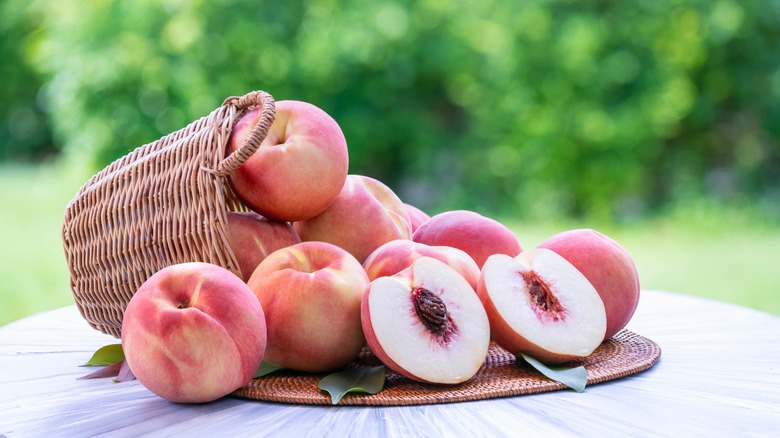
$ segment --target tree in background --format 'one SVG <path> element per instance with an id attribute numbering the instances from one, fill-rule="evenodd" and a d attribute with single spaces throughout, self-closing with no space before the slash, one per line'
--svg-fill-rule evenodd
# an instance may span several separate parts
<path id="1" fill-rule="evenodd" d="M 43 79 L 28 61 L 29 48 L 27 44 L 40 29 L 31 16 L 22 9 L 16 9 L 21 5 L 13 5 L 9 2 L 0 1 L 0 60 L 0 120 L 0 161 L 39 161 L 47 158 L 56 153 L 47 119 L 39 100 L 45 97 L 38 95 Z"/>
<path id="2" fill-rule="evenodd" d="M 381 178 L 407 200 L 428 209 L 469 208 L 533 218 L 580 215 L 609 220 L 623 220 L 651 213 L 671 203 L 702 196 L 780 205 L 780 75 L 780 5 L 777 1 L 671 0 L 629 2 L 552 0 L 510 1 L 377 0 L 263 1 L 223 0 L 112 1 L 36 0 L 27 3 L 0 1 L 2 9 L 19 20 L 3 20 L 3 32 L 12 30 L 22 49 L 1 46 L 21 57 L 17 67 L 42 81 L 33 93 L 45 110 L 57 145 L 67 157 L 99 167 L 210 112 L 226 97 L 262 88 L 280 99 L 306 100 L 327 110 L 342 126 L 350 146 L 351 171 Z M 30 87 L 18 79 L 3 98 L 15 102 L 29 102 Z M 2 149 L 29 147 L 22 142 L 3 138 Z"/>

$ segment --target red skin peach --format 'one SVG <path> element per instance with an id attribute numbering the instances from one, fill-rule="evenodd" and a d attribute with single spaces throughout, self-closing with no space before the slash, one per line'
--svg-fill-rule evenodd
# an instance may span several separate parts
<path id="1" fill-rule="evenodd" d="M 463 276 L 476 292 L 480 274 L 480 270 L 474 261 L 468 254 L 456 248 L 443 246 L 432 246 L 403 239 L 399 239 L 387 243 L 379 247 L 364 261 L 363 266 L 371 281 L 379 277 L 394 275 L 411 266 L 416 259 L 425 256 L 442 261 Z"/>
<path id="2" fill-rule="evenodd" d="M 495 220 L 467 210 L 453 210 L 434 215 L 431 219 L 420 225 L 413 235 L 412 240 L 432 246 L 449 246 L 460 249 L 470 255 L 481 269 L 488 257 L 494 254 L 503 254 L 514 257 L 522 253 L 522 248 L 516 236 L 506 226 Z"/>
<path id="3" fill-rule="evenodd" d="M 276 220 L 295 221 L 310 218 L 322 212 L 340 192 L 348 171 L 348 153 L 346 140 L 338 123 L 323 110 L 309 103 L 296 101 L 278 101 L 276 105 L 276 116 L 267 136 L 253 155 L 229 176 L 230 184 L 240 200 L 257 213 Z M 227 153 L 231 153 L 244 144 L 261 113 L 260 109 L 255 109 L 243 116 L 235 126 L 228 142 Z"/>
<path id="4" fill-rule="evenodd" d="M 412 233 L 423 223 L 429 219 L 431 219 L 429 215 L 417 207 L 411 204 L 405 203 L 406 208 L 410 218 L 411 225 L 411 229 Z"/>
<path id="5" fill-rule="evenodd" d="M 607 328 L 604 340 L 609 339 L 626 326 L 632 317 L 638 304 L 640 295 L 640 287 L 637 269 L 630 255 L 624 248 L 611 238 L 591 229 L 577 229 L 559 233 L 542 242 L 538 247 L 553 250 L 574 265 L 593 285 L 603 300 L 607 316 Z"/>
<path id="6" fill-rule="evenodd" d="M 159 271 L 144 282 L 129 302 L 124 315 L 122 327 L 122 346 L 128 365 L 137 379 L 153 393 L 170 401 L 185 403 L 202 403 L 220 398 L 247 384 L 254 376 L 263 358 L 267 337 L 264 314 L 259 302 L 245 283 L 233 273 L 221 267 L 206 263 L 194 262 L 169 266 Z"/>
<path id="7" fill-rule="evenodd" d="M 411 225 L 405 205 L 391 189 L 378 180 L 363 175 L 349 175 L 341 192 L 327 209 L 319 215 L 304 221 L 296 222 L 292 225 L 303 241 L 322 241 L 331 243 L 345 249 L 361 263 L 377 248 L 387 242 L 398 239 L 409 239 L 411 235 Z"/>
<path id="8" fill-rule="evenodd" d="M 254 212 L 227 212 L 229 241 L 242 273 L 242 278 L 246 283 L 258 264 L 266 257 L 275 250 L 302 242 L 300 238 L 288 222 L 278 221 L 266 218 Z"/>
<path id="9" fill-rule="evenodd" d="M 325 242 L 304 242 L 275 251 L 260 263 L 248 282 L 249 287 L 256 295 L 264 309 L 268 328 L 268 342 L 265 359 L 268 363 L 305 372 L 327 372 L 341 368 L 356 358 L 365 344 L 360 313 L 362 295 L 369 283 L 367 275 L 358 261 L 343 249 Z"/>

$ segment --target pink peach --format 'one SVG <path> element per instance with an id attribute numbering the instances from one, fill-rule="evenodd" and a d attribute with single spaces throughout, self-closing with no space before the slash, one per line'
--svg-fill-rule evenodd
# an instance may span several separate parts
<path id="1" fill-rule="evenodd" d="M 360 310 L 362 295 L 370 282 L 360 263 L 346 251 L 334 245 L 324 242 L 305 242 L 276 250 L 260 263 L 247 284 L 262 304 L 267 321 L 268 337 L 265 360 L 271 364 L 305 372 L 325 372 L 339 369 L 356 358 L 365 344 L 365 339 L 362 331 Z"/>
<path id="2" fill-rule="evenodd" d="M 516 236 L 503 224 L 495 220 L 471 211 L 463 210 L 454 210 L 437 214 L 419 226 L 412 236 L 413 241 L 434 246 L 449 246 L 460 249 L 470 255 L 481 269 L 488 256 L 495 254 L 503 254 L 514 257 L 522 252 L 522 248 Z"/>
<path id="3" fill-rule="evenodd" d="M 267 136 L 254 154 L 229 176 L 230 183 L 238 197 L 251 209 L 264 216 L 278 220 L 295 221 L 315 216 L 324 210 L 340 192 L 348 171 L 348 152 L 346 140 L 338 123 L 323 110 L 309 103 L 297 101 L 278 101 L 276 105 L 276 116 Z M 244 144 L 252 129 L 256 125 L 261 113 L 258 108 L 243 116 L 235 126 L 228 142 L 227 154 L 232 153 Z"/>
<path id="4" fill-rule="evenodd" d="M 264 356 L 267 334 L 263 309 L 253 293 L 241 279 L 227 269 L 208 263 L 193 262 L 169 266 L 157 272 L 144 282 L 129 302 L 124 313 L 121 333 L 123 350 L 130 369 L 141 384 L 157 395 L 172 402 L 195 403 L 208 402 L 226 395 L 248 383 L 254 376 Z"/>
<path id="5" fill-rule="evenodd" d="M 348 175 L 342 190 L 330 206 L 322 213 L 307 220 L 296 222 L 292 225 L 303 241 L 322 241 L 331 243 L 347 250 L 361 263 L 377 248 L 387 242 L 397 239 L 409 239 L 411 235 L 411 224 L 406 208 L 403 203 L 389 187 L 374 178 L 360 175 Z"/>
<path id="6" fill-rule="evenodd" d="M 227 212 L 228 232 L 230 244 L 241 271 L 243 280 L 247 281 L 258 264 L 266 257 L 275 250 L 302 242 L 300 238 L 289 223 L 266 218 L 254 212 Z"/>
<path id="7" fill-rule="evenodd" d="M 424 256 L 434 258 L 443 262 L 463 276 L 476 292 L 480 270 L 472 258 L 464 252 L 456 248 L 444 246 L 432 246 L 403 239 L 398 239 L 386 243 L 378 248 L 364 261 L 363 265 L 370 280 L 385 276 L 392 276 L 412 265 L 415 260 Z"/>
<path id="8" fill-rule="evenodd" d="M 429 219 L 430 219 L 430 215 L 429 215 L 419 208 L 409 203 L 405 203 L 406 208 L 410 218 L 411 224 L 411 229 L 412 233 L 423 223 Z"/>

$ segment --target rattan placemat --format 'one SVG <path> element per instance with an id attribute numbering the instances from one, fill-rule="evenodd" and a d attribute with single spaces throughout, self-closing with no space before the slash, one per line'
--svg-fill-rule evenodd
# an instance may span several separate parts
<path id="1" fill-rule="evenodd" d="M 339 405 L 388 406 L 433 404 L 459 402 L 529 394 L 565 389 L 565 385 L 548 379 L 523 362 L 518 362 L 513 355 L 494 344 L 491 344 L 486 362 L 475 376 L 468 381 L 457 385 L 435 385 L 415 382 L 388 369 L 384 389 L 376 395 L 358 394 L 348 395 L 341 399 Z M 624 329 L 602 345 L 588 357 L 571 365 L 584 365 L 590 385 L 620 378 L 643 371 L 653 366 L 660 357 L 661 349 L 654 341 Z M 325 374 L 307 374 L 288 371 L 277 372 L 254 380 L 232 394 L 239 397 L 257 400 L 301 404 L 331 405 L 331 400 L 328 394 L 318 389 L 318 382 Z M 348 367 L 373 366 L 381 363 L 365 348 L 358 359 Z"/>

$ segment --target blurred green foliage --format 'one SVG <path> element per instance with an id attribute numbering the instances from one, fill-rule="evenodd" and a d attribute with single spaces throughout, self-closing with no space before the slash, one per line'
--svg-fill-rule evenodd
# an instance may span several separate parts
<path id="1" fill-rule="evenodd" d="M 180 128 L 214 109 L 226 97 L 262 88 L 279 99 L 307 100 L 326 110 L 340 123 L 350 146 L 350 171 L 380 178 L 406 200 L 427 209 L 469 208 L 528 218 L 576 216 L 623 221 L 645 216 L 667 206 L 704 196 L 740 203 L 758 203 L 780 217 L 780 113 L 780 0 L 642 0 L 623 2 L 604 0 L 451 1 L 439 0 L 321 0 L 280 2 L 251 0 L 168 0 L 164 1 L 0 0 L 0 19 L 3 86 L 0 113 L 0 158 L 35 157 L 52 148 L 97 169 L 134 148 Z"/>
<path id="2" fill-rule="evenodd" d="M 14 4 L 6 0 L 0 0 L 0 113 L 0 161 L 39 160 L 56 152 L 46 115 L 37 100 L 39 91 L 44 79 L 36 72 L 26 56 L 28 49 L 24 45 L 28 37 L 34 34 L 38 26 L 33 22 L 33 18 L 20 9 L 21 4 Z"/>

